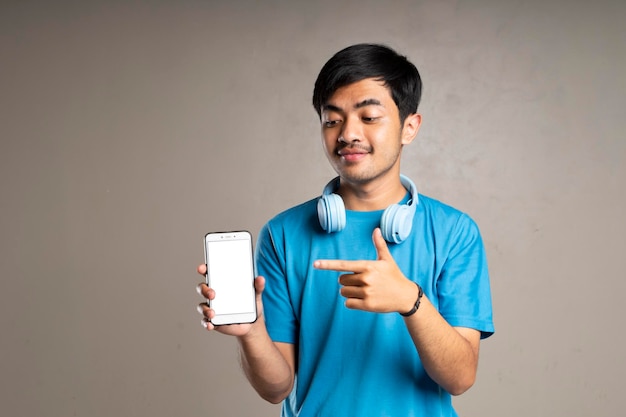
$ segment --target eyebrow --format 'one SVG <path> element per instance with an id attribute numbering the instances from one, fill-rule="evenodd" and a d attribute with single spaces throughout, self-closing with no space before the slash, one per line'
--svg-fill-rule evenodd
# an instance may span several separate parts
<path id="1" fill-rule="evenodd" d="M 378 99 L 370 98 L 357 103 L 354 105 L 354 109 L 357 109 L 372 105 L 377 106 L 382 106 L 382 104 Z M 326 104 L 322 106 L 322 111 L 333 111 L 340 112 L 344 110 L 339 107 L 331 104 Z"/>

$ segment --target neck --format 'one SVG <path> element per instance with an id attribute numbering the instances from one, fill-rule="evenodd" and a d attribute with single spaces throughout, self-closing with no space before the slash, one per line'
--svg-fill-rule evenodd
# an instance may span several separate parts
<path id="1" fill-rule="evenodd" d="M 402 184 L 398 175 L 391 177 L 372 180 L 366 183 L 352 183 L 342 179 L 337 193 L 340 194 L 344 202 L 346 209 L 357 211 L 369 211 L 382 210 L 388 207 L 389 205 L 398 203 L 405 195 L 407 191 Z"/>

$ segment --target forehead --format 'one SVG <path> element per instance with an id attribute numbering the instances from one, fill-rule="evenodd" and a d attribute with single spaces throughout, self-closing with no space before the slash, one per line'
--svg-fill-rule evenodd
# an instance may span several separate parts
<path id="1" fill-rule="evenodd" d="M 358 81 L 339 88 L 331 95 L 326 104 L 327 105 L 347 110 L 361 103 L 370 101 L 372 102 L 377 101 L 384 107 L 395 106 L 389 88 L 381 81 L 371 78 Z"/>

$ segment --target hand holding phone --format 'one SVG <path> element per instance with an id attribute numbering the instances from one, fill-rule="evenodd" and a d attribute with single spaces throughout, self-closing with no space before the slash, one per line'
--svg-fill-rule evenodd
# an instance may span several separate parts
<path id="1" fill-rule="evenodd" d="M 255 321 L 257 317 L 254 283 L 254 271 L 252 237 L 248 231 L 237 231 L 235 232 L 213 232 L 205 235 L 205 262 L 207 266 L 206 281 L 207 285 L 215 291 L 215 298 L 209 301 L 209 305 L 216 313 L 210 322 L 216 326 L 230 324 L 251 323 Z"/>

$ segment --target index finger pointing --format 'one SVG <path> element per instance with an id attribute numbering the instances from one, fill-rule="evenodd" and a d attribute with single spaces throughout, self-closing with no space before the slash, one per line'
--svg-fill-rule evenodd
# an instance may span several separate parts
<path id="1" fill-rule="evenodd" d="M 345 272 L 361 272 L 363 268 L 360 261 L 331 260 L 316 260 L 313 265 L 315 269 L 325 270 L 329 270 Z"/>

